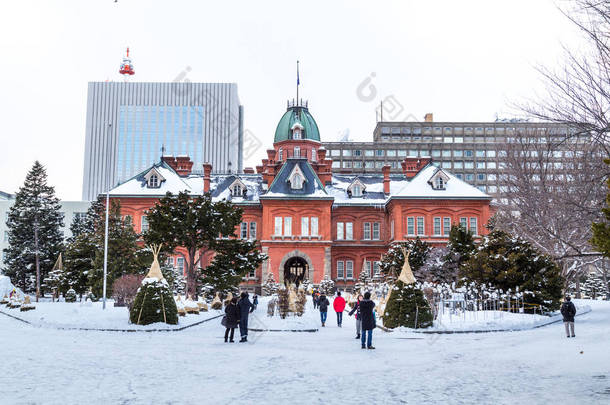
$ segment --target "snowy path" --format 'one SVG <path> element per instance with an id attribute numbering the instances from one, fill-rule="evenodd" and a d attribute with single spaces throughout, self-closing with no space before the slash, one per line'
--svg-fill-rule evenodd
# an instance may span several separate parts
<path id="1" fill-rule="evenodd" d="M 218 404 L 238 401 L 245 404 L 258 403 L 420 403 L 424 402 L 513 404 L 525 401 L 531 403 L 594 404 L 610 403 L 610 302 L 593 302 L 593 312 L 576 319 L 577 339 L 565 339 L 562 324 L 523 332 L 458 335 L 423 335 L 375 332 L 374 341 L 377 351 L 361 350 L 359 342 L 354 339 L 353 318 L 344 315 L 344 328 L 336 328 L 335 313 L 329 313 L 328 326 L 317 333 L 252 333 L 248 344 L 224 344 L 219 322 L 213 321 L 181 332 L 148 334 L 66 331 L 32 327 L 0 315 L 0 356 L 3 370 L 0 374 L 0 404 L 25 403 L 63 404 L 82 403 L 167 403 Z"/>

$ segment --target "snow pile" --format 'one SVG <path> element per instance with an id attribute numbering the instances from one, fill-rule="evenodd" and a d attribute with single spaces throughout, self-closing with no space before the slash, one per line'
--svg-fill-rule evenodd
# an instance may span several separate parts
<path id="1" fill-rule="evenodd" d="M 4 297 L 5 295 L 9 297 L 14 288 L 17 293 L 19 300 L 23 300 L 24 298 L 24 293 L 18 288 L 14 287 L 14 286 L 11 282 L 10 278 L 7 276 L 0 275 L 0 299 Z"/>

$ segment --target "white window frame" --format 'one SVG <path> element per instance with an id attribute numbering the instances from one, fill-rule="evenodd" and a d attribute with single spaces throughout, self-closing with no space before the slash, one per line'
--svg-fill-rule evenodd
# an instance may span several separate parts
<path id="1" fill-rule="evenodd" d="M 345 225 L 345 240 L 353 240 L 353 223 L 351 222 L 346 222 Z"/>
<path id="2" fill-rule="evenodd" d="M 275 222 L 274 235 L 276 236 L 280 236 L 282 235 L 283 223 L 283 218 L 279 216 L 276 216 L 275 218 Z"/>
<path id="3" fill-rule="evenodd" d="M 300 158 L 301 156 L 301 151 L 299 146 L 295 146 L 294 149 L 294 157 L 296 158 Z"/>
<path id="4" fill-rule="evenodd" d="M 371 240 L 371 223 L 369 222 L 364 222 L 363 225 L 363 240 Z"/>
<path id="5" fill-rule="evenodd" d="M 245 240 L 246 239 L 248 238 L 248 222 L 244 221 L 240 223 L 240 238 Z"/>
<path id="6" fill-rule="evenodd" d="M 148 220 L 146 215 L 142 215 L 141 218 L 141 225 L 140 229 L 141 233 L 145 232 L 149 230 L 149 225 Z"/>
<path id="7" fill-rule="evenodd" d="M 344 223 L 342 222 L 337 222 L 337 240 L 344 240 Z"/>
<path id="8" fill-rule="evenodd" d="M 407 217 L 407 235 L 410 236 L 415 236 L 416 234 L 416 232 L 415 217 L 410 216 L 412 217 Z"/>
<path id="9" fill-rule="evenodd" d="M 353 279 L 354 277 L 354 270 L 353 261 L 351 260 L 346 260 L 345 263 L 345 278 L 348 279 Z"/>
<path id="10" fill-rule="evenodd" d="M 318 217 L 311 217 L 310 220 L 311 221 L 310 226 L 310 232 L 311 236 L 318 236 L 319 232 L 319 224 Z"/>
<path id="11" fill-rule="evenodd" d="M 305 217 L 301 217 L 301 236 L 308 236 L 310 235 L 309 230 L 309 217 L 303 216 Z"/>
<path id="12" fill-rule="evenodd" d="M 466 217 L 461 217 L 459 218 L 460 224 L 460 226 L 466 231 L 468 231 L 468 218 Z"/>
<path id="13" fill-rule="evenodd" d="M 292 217 L 284 217 L 284 231 L 283 235 L 286 236 L 292 236 Z"/>
<path id="14" fill-rule="evenodd" d="M 256 239 L 257 231 L 257 223 L 253 221 L 249 223 L 249 239 L 253 240 Z"/>
<path id="15" fill-rule="evenodd" d="M 380 240 L 381 232 L 381 227 L 379 222 L 375 222 L 373 223 L 372 224 L 372 240 Z"/>
<path id="16" fill-rule="evenodd" d="M 441 217 L 433 217 L 433 232 L 434 236 L 441 236 L 442 234 L 442 222 Z"/>
<path id="17" fill-rule="evenodd" d="M 392 239 L 394 238 L 395 230 L 395 223 L 393 219 L 391 221 L 391 235 L 390 235 Z"/>
<path id="18" fill-rule="evenodd" d="M 416 235 L 421 236 L 425 235 L 425 217 L 422 217 L 420 216 L 415 218 L 417 218 L 416 224 L 417 223 L 416 231 Z"/>
<path id="19" fill-rule="evenodd" d="M 448 236 L 450 235 L 451 223 L 451 218 L 449 217 L 443 217 L 443 234 L 444 236 Z"/>
<path id="20" fill-rule="evenodd" d="M 345 265 L 344 261 L 337 261 L 337 279 L 344 279 L 345 277 Z"/>
<path id="21" fill-rule="evenodd" d="M 478 235 L 478 218 L 476 217 L 470 217 L 469 222 L 469 231 L 474 235 Z"/>

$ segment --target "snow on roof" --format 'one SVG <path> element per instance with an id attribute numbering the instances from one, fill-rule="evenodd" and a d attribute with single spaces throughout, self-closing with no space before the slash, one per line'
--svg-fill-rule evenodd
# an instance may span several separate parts
<path id="1" fill-rule="evenodd" d="M 453 199 L 457 198 L 474 199 L 491 199 L 491 197 L 473 186 L 459 179 L 448 172 L 430 164 L 425 167 L 400 190 L 392 196 L 399 198 L 446 198 Z M 440 190 L 434 188 L 428 183 L 430 179 L 438 170 L 442 171 L 449 179 L 445 184 L 445 188 Z"/>
<path id="2" fill-rule="evenodd" d="M 383 191 L 383 175 L 379 174 L 346 175 L 340 174 L 333 175 L 331 183 L 323 186 L 306 159 L 288 159 L 267 191 L 260 174 L 211 174 L 210 188 L 213 201 L 229 200 L 237 204 L 258 204 L 261 198 L 333 198 L 335 205 L 385 205 L 391 198 L 476 199 L 491 199 L 491 197 L 470 184 L 466 183 L 447 172 L 433 165 L 426 166 L 410 181 L 401 174 L 390 174 L 390 195 L 385 195 Z M 110 190 L 111 196 L 141 196 L 160 197 L 169 192 L 177 194 L 183 190 L 194 196 L 203 195 L 203 174 L 195 174 L 182 178 L 167 163 L 161 162 Z M 285 180 L 296 163 L 309 180 L 303 190 L 292 190 Z M 165 180 L 156 188 L 149 188 L 144 177 L 154 167 Z M 435 190 L 428 181 L 440 169 L 449 179 L 442 190 Z M 356 178 L 366 187 L 362 197 L 350 197 L 347 191 L 349 186 Z M 229 187 L 238 178 L 246 187 L 246 196 L 232 196 Z"/>

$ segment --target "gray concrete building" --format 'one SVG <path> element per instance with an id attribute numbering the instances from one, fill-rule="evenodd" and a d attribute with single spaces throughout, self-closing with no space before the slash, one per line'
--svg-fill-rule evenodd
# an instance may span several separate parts
<path id="1" fill-rule="evenodd" d="M 88 86 L 86 133 L 82 198 L 86 200 L 93 200 L 109 188 L 132 177 L 159 160 L 162 154 L 175 156 L 188 155 L 194 163 L 194 172 L 201 171 L 203 163 L 212 163 L 215 172 L 241 171 L 243 164 L 243 108 L 240 104 L 236 83 L 195 83 L 181 82 L 159 83 L 117 82 L 90 82 Z"/>
<path id="2" fill-rule="evenodd" d="M 518 136 L 527 136 L 529 141 L 535 143 L 562 143 L 569 129 L 563 125 L 549 123 L 514 121 L 510 120 L 490 122 L 434 122 L 431 114 L 427 114 L 424 122 L 378 122 L 373 133 L 373 142 L 324 142 L 324 147 L 329 151 L 327 155 L 333 160 L 333 173 L 380 173 L 384 165 L 390 165 L 392 172 L 401 172 L 401 162 L 407 157 L 431 157 L 434 163 L 449 171 L 457 177 L 492 195 L 498 194 L 502 169 L 505 163 L 507 145 Z M 571 149 L 559 147 L 554 152 L 558 161 L 563 157 L 564 149 Z"/>

